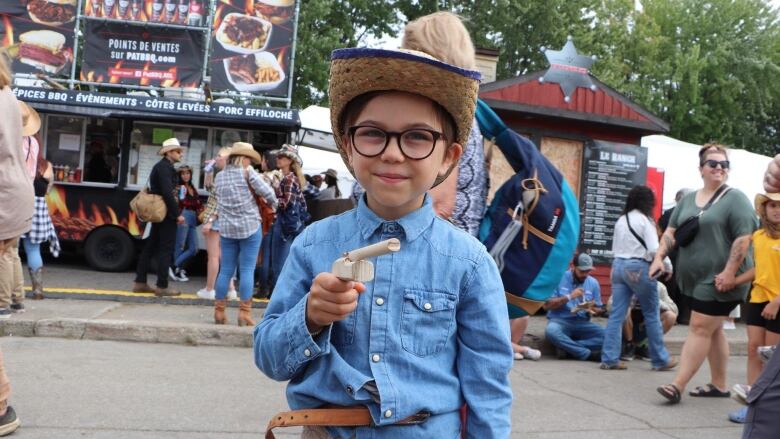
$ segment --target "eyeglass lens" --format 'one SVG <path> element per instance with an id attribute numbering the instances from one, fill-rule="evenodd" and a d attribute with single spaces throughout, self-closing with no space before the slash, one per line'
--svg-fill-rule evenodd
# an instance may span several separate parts
<path id="1" fill-rule="evenodd" d="M 714 169 L 719 165 L 720 165 L 722 169 L 729 169 L 731 163 L 727 160 L 722 161 L 712 160 L 707 160 L 706 159 L 705 164 Z"/>
<path id="2" fill-rule="evenodd" d="M 398 138 L 402 154 L 410 159 L 418 160 L 426 158 L 431 154 L 434 148 L 436 141 L 441 137 L 441 133 L 423 129 L 414 129 L 401 132 L 388 132 L 375 127 L 363 126 L 351 127 L 353 144 L 359 154 L 369 157 L 373 157 L 381 154 L 386 148 L 392 137 Z"/>

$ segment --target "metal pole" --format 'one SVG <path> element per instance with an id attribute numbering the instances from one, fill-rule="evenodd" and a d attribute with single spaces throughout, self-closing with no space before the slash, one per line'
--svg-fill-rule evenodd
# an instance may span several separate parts
<path id="1" fill-rule="evenodd" d="M 208 62 L 210 57 L 212 38 L 212 33 L 213 23 L 216 17 L 216 0 L 212 0 L 208 3 L 210 4 L 209 11 L 209 15 L 205 19 L 208 24 L 207 29 L 206 38 L 206 42 L 203 60 L 203 64 L 202 75 L 201 83 L 204 84 L 206 80 L 206 73 L 208 69 Z M 209 17 L 211 18 L 209 21 Z"/>
<path id="2" fill-rule="evenodd" d="M 296 55 L 297 39 L 298 25 L 300 8 L 301 0 L 296 1 L 294 24 L 294 28 L 290 66 L 289 74 L 288 91 L 286 100 L 286 104 L 287 108 L 291 107 L 293 82 L 295 61 Z"/>
<path id="3" fill-rule="evenodd" d="M 77 13 L 73 39 L 74 43 L 74 47 L 72 64 L 71 71 L 68 83 L 70 89 L 74 89 L 74 84 L 76 68 L 78 58 L 80 35 L 81 31 L 80 28 L 80 24 L 82 13 L 82 0 L 78 0 L 77 7 Z"/>

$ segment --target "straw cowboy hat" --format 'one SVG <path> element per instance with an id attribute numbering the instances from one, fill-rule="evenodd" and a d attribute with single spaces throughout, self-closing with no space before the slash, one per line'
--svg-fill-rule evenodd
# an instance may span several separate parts
<path id="1" fill-rule="evenodd" d="M 333 178 L 338 178 L 338 174 L 336 170 L 332 169 L 327 169 L 326 171 L 322 173 L 323 175 L 332 177 Z"/>
<path id="2" fill-rule="evenodd" d="M 158 153 L 159 155 L 163 156 L 167 153 L 171 151 L 178 150 L 183 150 L 183 148 L 180 144 L 177 138 L 169 138 L 164 141 L 161 148 Z"/>
<path id="3" fill-rule="evenodd" d="M 244 156 L 250 158 L 254 164 L 261 164 L 261 158 L 258 152 L 254 148 L 251 144 L 244 142 L 235 142 L 231 148 L 230 153 L 231 156 L 237 155 L 238 156 Z"/>
<path id="4" fill-rule="evenodd" d="M 350 172 L 354 174 L 343 148 L 342 114 L 348 103 L 355 98 L 368 92 L 381 91 L 400 91 L 421 95 L 441 105 L 452 117 L 456 126 L 456 139 L 447 139 L 459 143 L 465 149 L 467 145 L 475 113 L 479 86 L 481 76 L 479 72 L 460 68 L 440 61 L 424 53 L 412 50 L 397 50 L 351 48 L 332 51 L 329 93 L 331 105 L 331 122 L 335 140 L 344 161 Z M 442 182 L 458 163 L 454 163 L 444 176 L 437 177 L 434 186 Z"/>
<path id="5" fill-rule="evenodd" d="M 40 130 L 41 124 L 41 120 L 39 115 L 36 110 L 35 110 L 23 101 L 17 101 L 22 117 L 22 136 L 31 136 L 36 134 Z"/>
<path id="6" fill-rule="evenodd" d="M 302 160 L 298 153 L 298 146 L 288 144 L 284 144 L 277 153 L 277 156 L 282 156 L 287 157 L 296 162 L 300 168 L 303 166 Z"/>
<path id="7" fill-rule="evenodd" d="M 764 213 L 765 203 L 769 201 L 780 201 L 780 193 L 767 193 L 763 194 L 758 194 L 755 196 L 754 203 L 755 208 L 759 215 L 763 217 Z"/>

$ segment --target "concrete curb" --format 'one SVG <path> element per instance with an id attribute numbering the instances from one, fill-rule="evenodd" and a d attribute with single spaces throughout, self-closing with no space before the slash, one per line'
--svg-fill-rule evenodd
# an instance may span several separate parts
<path id="1" fill-rule="evenodd" d="M 150 343 L 165 343 L 197 346 L 198 345 L 236 347 L 251 347 L 253 342 L 252 337 L 252 328 L 243 328 L 231 326 L 188 324 L 175 324 L 151 322 L 139 322 L 116 320 L 102 320 L 67 318 L 32 320 L 13 318 L 0 323 L 0 336 L 39 337 L 143 342 Z"/>
<path id="2" fill-rule="evenodd" d="M 90 300 L 113 301 L 124 303 L 159 304 L 176 305 L 186 305 L 213 306 L 214 301 L 209 299 L 201 299 L 191 294 L 187 294 L 177 297 L 157 297 L 151 294 L 143 294 L 127 292 L 124 291 L 115 293 L 103 292 L 86 292 L 62 291 L 58 291 L 55 289 L 45 288 L 45 297 L 49 299 L 84 300 Z M 261 300 L 253 299 L 253 308 L 263 309 L 268 305 L 268 300 Z M 233 308 L 238 308 L 239 304 L 239 300 L 228 300 L 227 306 Z"/>

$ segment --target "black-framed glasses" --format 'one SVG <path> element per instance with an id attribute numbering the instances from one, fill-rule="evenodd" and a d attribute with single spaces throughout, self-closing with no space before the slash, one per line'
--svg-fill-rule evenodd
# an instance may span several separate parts
<path id="1" fill-rule="evenodd" d="M 710 159 L 711 160 L 705 160 L 702 164 L 702 165 L 706 165 L 713 169 L 718 168 L 719 164 L 722 169 L 729 169 L 730 167 L 730 161 L 726 160 L 719 161 Z"/>
<path id="2" fill-rule="evenodd" d="M 434 149 L 436 142 L 444 137 L 443 133 L 432 130 L 419 128 L 396 132 L 387 131 L 371 126 L 353 126 L 348 129 L 352 145 L 358 153 L 366 157 L 375 157 L 383 153 L 389 144 L 391 138 L 396 137 L 402 154 L 407 158 L 413 160 L 421 160 L 430 156 Z"/>

